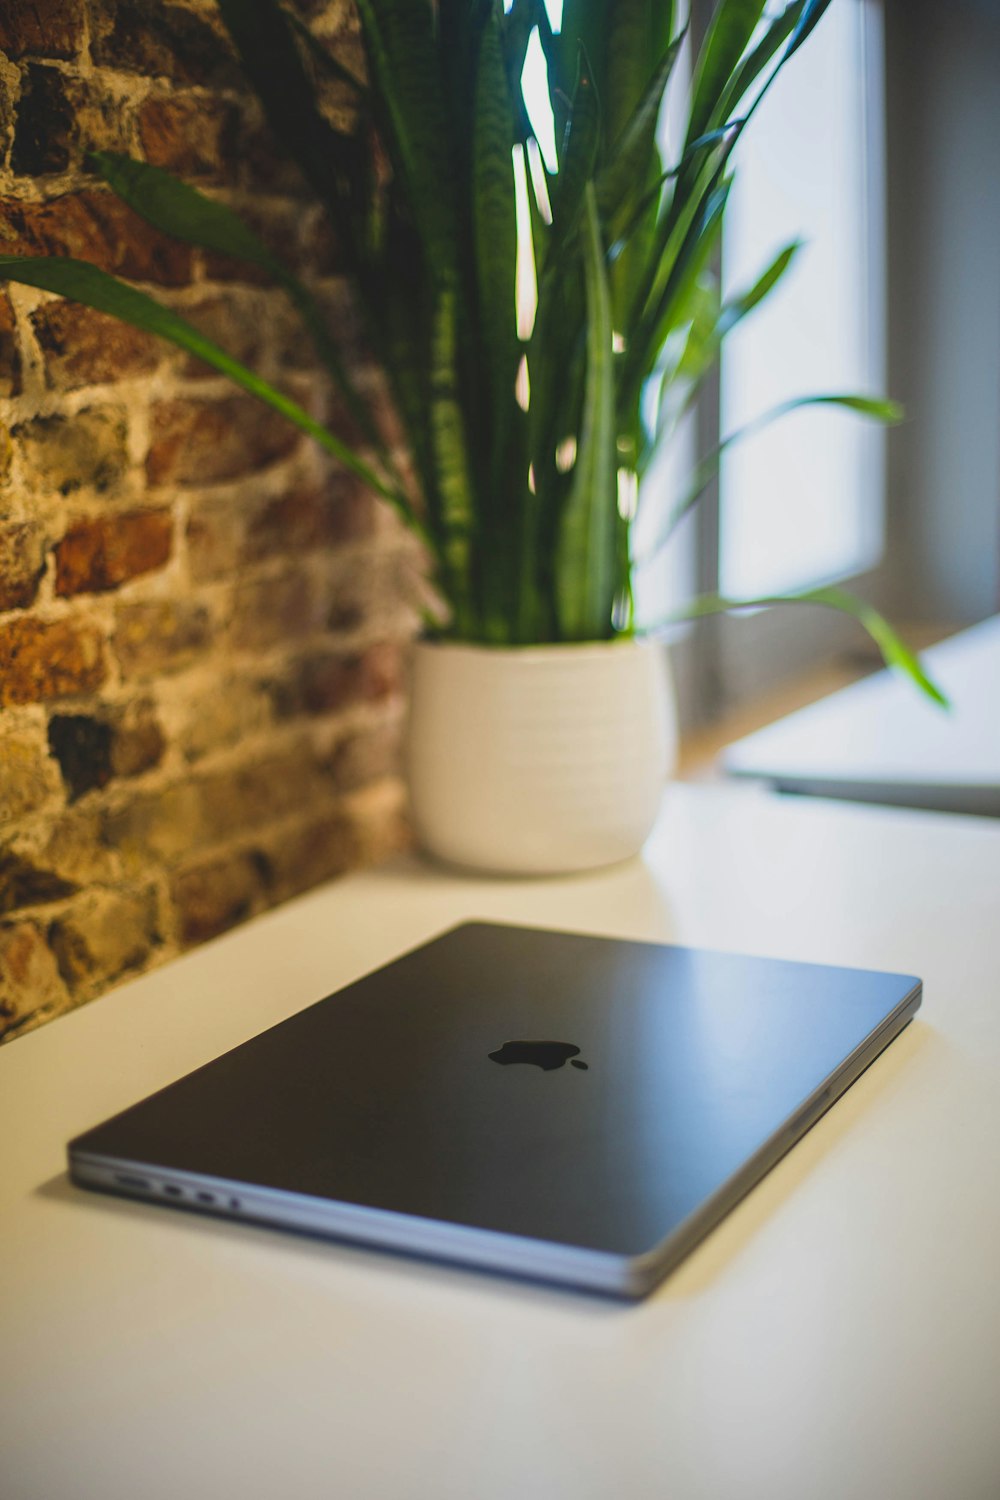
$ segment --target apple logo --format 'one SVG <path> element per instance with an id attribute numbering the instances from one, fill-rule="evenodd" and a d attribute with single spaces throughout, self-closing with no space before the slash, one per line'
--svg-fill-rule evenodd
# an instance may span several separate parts
<path id="1" fill-rule="evenodd" d="M 514 1064 L 525 1064 L 535 1066 L 545 1071 L 551 1071 L 563 1067 L 568 1060 L 575 1069 L 587 1070 L 588 1064 L 578 1059 L 579 1047 L 566 1042 L 537 1040 L 512 1040 L 506 1042 L 497 1050 L 489 1054 L 490 1059 L 505 1067 Z"/>

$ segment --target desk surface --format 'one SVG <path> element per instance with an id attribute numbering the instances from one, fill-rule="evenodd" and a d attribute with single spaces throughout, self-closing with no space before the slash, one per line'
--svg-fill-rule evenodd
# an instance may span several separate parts
<path id="1" fill-rule="evenodd" d="M 782 790 L 915 807 L 1000 816 L 1000 619 L 999 615 L 959 633 L 923 653 L 924 664 L 952 703 L 945 713 L 900 676 L 886 670 L 847 687 L 736 742 L 725 751 L 722 763 L 729 774 L 763 779 Z"/>
<path id="2" fill-rule="evenodd" d="M 599 875 L 519 882 L 466 879 L 407 858 L 316 891 L 0 1050 L 0 1351 L 0 1470 L 4 1500 L 148 1500 L 238 1495 L 244 1500 L 575 1497 L 690 1500 L 724 1497 L 995 1497 L 1000 1491 L 1000 922 L 1000 826 L 990 821 L 778 799 L 748 788 L 674 788 L 644 858 Z M 925 979 L 924 1009 L 899 1039 L 649 1301 L 630 1306 L 78 1192 L 66 1182 L 66 1139 L 459 919 L 473 916 L 916 973 Z"/>

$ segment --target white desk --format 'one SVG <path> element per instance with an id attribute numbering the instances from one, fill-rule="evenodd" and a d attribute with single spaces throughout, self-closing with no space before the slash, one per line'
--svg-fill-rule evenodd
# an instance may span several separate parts
<path id="1" fill-rule="evenodd" d="M 724 752 L 723 765 L 729 774 L 765 780 L 777 789 L 887 804 L 1000 816 L 1000 619 L 1000 615 L 959 633 L 922 653 L 926 668 L 951 701 L 947 713 L 921 695 L 908 681 L 886 670 L 854 684 L 740 740 Z"/>
<path id="2" fill-rule="evenodd" d="M 317 891 L 0 1051 L 0 1492 L 6 1500 L 318 1500 L 514 1500 L 819 1499 L 996 1500 L 1000 1482 L 1000 829 L 991 821 L 775 799 L 747 788 L 673 788 L 646 858 L 601 875 L 520 883 L 465 880 L 407 859 Z M 471 915 L 918 973 L 925 978 L 925 1006 L 912 1026 L 651 1299 L 632 1307 L 75 1191 L 63 1173 L 67 1138 L 453 922 Z"/>

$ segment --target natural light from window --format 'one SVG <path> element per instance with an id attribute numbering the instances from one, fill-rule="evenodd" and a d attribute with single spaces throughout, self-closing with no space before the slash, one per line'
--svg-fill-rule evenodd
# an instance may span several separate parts
<path id="1" fill-rule="evenodd" d="M 882 116 L 871 91 L 880 74 L 878 11 L 868 0 L 834 0 L 819 29 L 782 73 L 737 147 L 735 181 L 727 213 L 722 273 L 727 294 L 750 284 L 783 244 L 800 236 L 806 245 L 777 291 L 725 342 L 721 373 L 721 431 L 728 434 L 782 401 L 801 394 L 839 391 L 883 394 L 879 289 L 871 270 L 880 263 L 879 235 L 871 217 L 879 196 L 879 155 L 871 124 Z M 862 573 L 877 562 L 882 549 L 882 433 L 871 424 L 844 412 L 818 408 L 789 415 L 726 453 L 721 469 L 720 582 L 723 594 L 754 598 Z"/>

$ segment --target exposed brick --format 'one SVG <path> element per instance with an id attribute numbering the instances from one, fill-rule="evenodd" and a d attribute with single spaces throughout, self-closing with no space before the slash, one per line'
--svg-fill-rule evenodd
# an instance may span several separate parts
<path id="1" fill-rule="evenodd" d="M 206 842 L 205 801 L 201 785 L 191 780 L 169 785 L 154 792 L 140 793 L 129 801 L 102 813 L 102 840 L 108 849 L 121 851 L 144 867 L 150 858 L 171 859 L 186 855 Z"/>
<path id="2" fill-rule="evenodd" d="M 147 161 L 185 178 L 208 175 L 220 181 L 231 181 L 235 178 L 236 158 L 236 116 L 234 108 L 224 101 L 189 95 L 168 97 L 152 97 L 143 104 L 139 114 L 140 137 Z"/>
<path id="3" fill-rule="evenodd" d="M 6 292 L 0 291 L 0 398 L 19 395 L 22 390 L 22 364 L 20 346 L 12 304 Z"/>
<path id="4" fill-rule="evenodd" d="M 137 892 L 94 892 L 80 898 L 73 909 L 49 925 L 49 941 L 63 979 L 73 993 L 89 993 L 144 965 L 159 939 L 155 893 L 148 889 Z"/>
<path id="5" fill-rule="evenodd" d="M 351 819 L 337 809 L 324 815 L 314 815 L 291 827 L 284 827 L 264 837 L 260 843 L 267 861 L 273 900 L 284 900 L 343 872 L 359 862 L 357 829 Z"/>
<path id="6" fill-rule="evenodd" d="M 325 215 L 314 215 L 307 219 L 302 252 L 314 275 L 327 276 L 343 274 L 346 268 L 344 254 L 333 226 Z"/>
<path id="7" fill-rule="evenodd" d="M 13 61 L 30 54 L 67 59 L 73 58 L 82 47 L 84 36 L 84 0 L 14 0 L 0 7 L 0 49 Z"/>
<path id="8" fill-rule="evenodd" d="M 238 853 L 227 857 L 206 862 L 175 877 L 171 887 L 171 893 L 178 916 L 182 940 L 187 944 L 197 943 L 218 935 L 246 918 L 260 902 L 264 891 L 267 866 L 260 856 L 252 853 Z"/>
<path id="9" fill-rule="evenodd" d="M 178 670 L 194 661 L 207 647 L 212 635 L 211 620 L 205 607 L 183 601 L 164 600 L 132 604 L 119 607 L 114 638 L 114 648 L 124 675 L 133 678 Z"/>
<path id="10" fill-rule="evenodd" d="M 300 439 L 297 430 L 280 415 L 249 396 L 235 396 L 219 400 L 178 399 L 156 403 L 151 410 L 151 440 L 146 462 L 147 478 L 151 484 L 204 484 L 241 477 L 291 453 Z"/>
<path id="11" fill-rule="evenodd" d="M 380 861 L 401 850 L 412 847 L 413 840 L 406 814 L 405 791 L 398 780 L 384 779 L 372 783 L 345 797 L 343 805 L 353 824 L 357 840 L 358 864 L 370 864 Z"/>
<path id="12" fill-rule="evenodd" d="M 244 123 L 240 139 L 240 156 L 245 179 L 255 190 L 290 196 L 301 196 L 303 189 L 303 179 L 292 158 L 280 148 L 268 126 L 258 118 L 250 126 Z"/>
<path id="13" fill-rule="evenodd" d="M 119 850 L 134 860 L 162 859 L 174 860 L 226 838 L 241 837 L 307 809 L 316 810 L 330 799 L 330 777 L 308 744 L 300 744 L 278 753 L 263 755 L 249 764 L 172 784 L 155 791 L 142 792 L 102 813 L 103 840 L 108 848 Z"/>
<path id="14" fill-rule="evenodd" d="M 90 790 L 105 786 L 112 776 L 112 757 L 113 729 L 106 720 L 83 714 L 56 714 L 51 717 L 48 728 L 48 742 L 53 755 L 58 763 L 72 801 Z"/>
<path id="15" fill-rule="evenodd" d="M 69 529 L 54 550 L 56 562 L 56 594 L 65 596 L 88 592 L 105 592 L 116 588 L 127 580 L 162 567 L 169 560 L 172 540 L 172 519 L 168 510 L 134 512 L 80 521 Z"/>
<path id="16" fill-rule="evenodd" d="M 52 826 L 38 857 L 46 867 L 82 889 L 96 884 L 111 885 L 122 878 L 123 864 L 120 854 L 102 842 L 103 816 L 104 810 L 97 798 L 74 804 L 62 812 Z"/>
<path id="17" fill-rule="evenodd" d="M 332 477 L 325 487 L 299 486 L 267 503 L 249 525 L 244 552 L 248 560 L 260 560 L 279 554 L 313 551 L 319 548 L 365 539 L 374 533 L 376 508 L 372 493 L 351 475 L 337 475 Z"/>
<path id="18" fill-rule="evenodd" d="M 0 626 L 0 706 L 46 701 L 95 689 L 104 680 L 106 668 L 102 638 L 94 627 L 67 619 L 44 621 L 27 618 L 16 618 Z"/>
<path id="19" fill-rule="evenodd" d="M 267 728 L 272 720 L 270 697 L 260 683 L 253 681 L 241 681 L 230 673 L 225 680 L 216 681 L 207 691 L 185 695 L 183 725 L 175 731 L 174 740 L 186 760 L 192 764 L 213 752 L 231 746 Z"/>
<path id="20" fill-rule="evenodd" d="M 235 560 L 239 558 L 245 530 L 247 506 L 228 499 L 220 502 L 206 502 L 191 513 L 186 528 L 186 545 L 189 569 L 195 582 L 212 581 L 232 575 Z"/>
<path id="21" fill-rule="evenodd" d="M 233 645 L 240 650 L 258 650 L 296 640 L 322 628 L 325 614 L 321 601 L 316 598 L 308 577 L 297 570 L 274 577 L 246 580 L 237 585 L 231 629 Z"/>
<path id="22" fill-rule="evenodd" d="M 71 166 L 84 164 L 85 153 L 98 149 L 125 150 L 130 146 L 130 111 L 118 94 L 94 87 L 93 82 L 45 64 L 31 64 L 24 69 L 10 160 L 13 172 L 31 177 L 67 171 Z"/>
<path id="23" fill-rule="evenodd" d="M 198 330 L 241 362 L 256 370 L 264 364 L 277 300 L 283 294 L 252 292 L 244 295 L 214 292 L 185 307 L 184 315 Z M 188 378 L 199 379 L 216 376 L 216 372 L 202 360 L 193 355 L 185 358 L 180 373 Z"/>
<path id="24" fill-rule="evenodd" d="M 300 204 L 281 204 L 259 199 L 255 186 L 234 205 L 240 215 L 279 259 L 295 268 L 302 259 L 301 235 L 302 209 Z M 242 283 L 251 286 L 273 286 L 273 278 L 267 271 L 237 257 L 206 251 L 204 255 L 205 274 L 210 281 Z"/>
<path id="25" fill-rule="evenodd" d="M 324 714 L 365 702 L 376 702 L 392 696 L 401 689 L 403 678 L 399 647 L 391 643 L 379 642 L 361 652 L 323 652 L 306 658 L 299 663 L 297 670 L 275 686 L 275 708 L 280 717 L 301 713 Z"/>
<path id="26" fill-rule="evenodd" d="M 95 30 L 90 44 L 95 63 L 149 76 L 165 77 L 179 83 L 221 87 L 246 87 L 245 83 L 217 20 L 176 4 L 164 4 L 159 0 L 113 0 L 95 8 Z"/>
<path id="27" fill-rule="evenodd" d="M 62 878 L 58 873 L 49 868 L 45 862 L 25 852 L 10 849 L 0 852 L 0 912 L 5 913 L 20 908 L 45 904 L 60 900 L 74 893 L 77 888 L 75 884 Z"/>
<path id="28" fill-rule="evenodd" d="M 57 766 L 49 755 L 47 742 L 40 727 L 32 726 L 0 736 L 0 825 L 8 824 L 38 810 L 58 795 L 61 785 Z"/>
<path id="29" fill-rule="evenodd" d="M 9 477 L 13 452 L 13 442 L 10 430 L 0 421 L 0 489 L 5 485 Z"/>
<path id="30" fill-rule="evenodd" d="M 362 318 L 345 280 L 339 279 L 335 282 L 311 287 L 314 299 L 325 319 L 325 324 L 346 364 L 355 369 L 373 363 L 374 353 Z M 291 368 L 312 368 L 315 362 L 315 350 L 311 340 L 303 337 L 302 325 L 299 321 L 286 335 L 283 331 L 279 350 L 282 363 Z M 380 390 L 378 399 L 384 399 Z M 303 257 L 308 261 L 308 253 Z"/>
<path id="31" fill-rule="evenodd" d="M 206 777 L 200 784 L 203 801 L 203 824 L 207 838 L 239 836 L 305 809 L 318 810 L 329 796 L 330 778 L 307 741 L 278 752 L 262 756 L 238 768 Z"/>
<path id="32" fill-rule="evenodd" d="M 29 477 L 39 488 L 56 491 L 65 496 L 85 488 L 101 493 L 109 492 L 122 478 L 128 466 L 126 421 L 123 413 L 118 407 L 88 407 L 73 416 L 59 414 L 36 418 L 13 428 L 13 435 L 21 447 Z"/>
<path id="33" fill-rule="evenodd" d="M 161 761 L 166 748 L 165 734 L 152 706 L 140 700 L 127 706 L 115 719 L 111 756 L 111 766 L 114 776 L 133 777 L 157 766 Z"/>
<path id="34" fill-rule="evenodd" d="M 397 717 L 388 722 L 349 736 L 337 745 L 331 757 L 330 765 L 335 787 L 342 792 L 352 791 L 379 779 L 400 774 L 402 765 L 402 723 Z"/>
<path id="35" fill-rule="evenodd" d="M 47 384 L 52 388 L 70 390 L 86 385 L 107 382 L 156 369 L 163 344 L 152 336 L 107 315 L 68 301 L 46 303 L 31 314 L 31 324 L 44 355 Z"/>
<path id="36" fill-rule="evenodd" d="M 53 713 L 48 724 L 47 743 L 53 760 L 58 766 L 71 803 L 92 789 L 104 788 L 114 776 L 127 777 L 137 775 L 158 763 L 165 748 L 163 732 L 149 705 L 140 702 L 121 709 L 109 709 L 92 713 Z"/>
<path id="37" fill-rule="evenodd" d="M 72 98 L 72 82 L 57 68 L 32 62 L 24 69 L 13 144 L 10 160 L 12 170 L 18 174 L 39 175 L 64 171 L 70 165 L 75 110 Z"/>
<path id="38" fill-rule="evenodd" d="M 34 601 L 45 566 L 45 552 L 46 540 L 43 528 L 35 522 L 0 524 L 0 611 L 26 607 Z"/>
<path id="39" fill-rule="evenodd" d="M 30 921 L 0 925 L 0 1040 L 9 1039 L 27 1029 L 30 1025 L 68 1008 L 71 1002 L 53 955 L 38 924 Z"/>
<path id="40" fill-rule="evenodd" d="M 75 257 L 88 261 L 103 269 L 135 280 L 173 286 L 184 285 L 191 280 L 193 255 L 191 247 L 156 231 L 112 193 L 98 188 L 65 194 L 42 203 L 0 199 L 0 252 L 13 254 Z"/>

